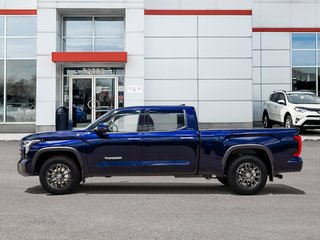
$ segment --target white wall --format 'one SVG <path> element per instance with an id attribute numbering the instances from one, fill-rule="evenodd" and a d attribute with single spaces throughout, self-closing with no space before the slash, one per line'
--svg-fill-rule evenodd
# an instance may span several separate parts
<path id="1" fill-rule="evenodd" d="M 0 0 L 0 9 L 37 9 L 37 0 L 4 0 Z"/>
<path id="2" fill-rule="evenodd" d="M 240 9 L 251 9 L 252 5 L 252 0 L 145 0 L 145 8 L 148 9 L 193 9 L 191 10 L 200 9 L 233 9 L 231 10 Z"/>
<path id="3" fill-rule="evenodd" d="M 252 66 L 251 47 L 252 43 L 251 34 L 251 16 L 199 16 L 193 15 L 189 16 L 181 15 L 145 15 L 145 103 L 150 105 L 157 104 L 188 104 L 196 107 L 198 113 L 199 121 L 203 123 L 221 123 L 225 122 L 244 123 L 252 122 Z M 244 7 L 234 1 L 227 1 L 228 3 L 221 1 L 183 1 L 170 1 L 167 6 L 178 9 L 219 9 L 225 9 L 229 8 L 235 9 Z M 157 1 L 146 0 L 146 8 L 154 9 L 163 7 L 166 3 L 161 4 Z"/>
<path id="4" fill-rule="evenodd" d="M 291 90 L 291 64 L 290 57 L 290 33 L 281 32 L 277 33 L 271 32 L 254 32 L 253 35 L 253 121 L 261 121 L 262 117 L 262 110 L 263 102 L 267 100 L 272 92 L 276 90 Z"/>

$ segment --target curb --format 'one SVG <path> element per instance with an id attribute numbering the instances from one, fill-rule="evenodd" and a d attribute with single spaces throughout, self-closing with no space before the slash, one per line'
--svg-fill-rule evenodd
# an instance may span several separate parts
<path id="1" fill-rule="evenodd" d="M 24 137 L 33 133 L 9 133 L 7 134 L 0 134 L 0 141 L 6 141 L 4 142 L 15 141 L 19 141 Z"/>

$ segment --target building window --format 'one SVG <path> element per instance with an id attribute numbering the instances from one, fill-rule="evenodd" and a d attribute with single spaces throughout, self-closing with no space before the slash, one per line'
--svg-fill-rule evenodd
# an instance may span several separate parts
<path id="1" fill-rule="evenodd" d="M 309 90 L 314 92 L 318 94 L 320 93 L 319 88 L 319 61 L 317 56 L 319 56 L 320 47 L 319 42 L 320 38 L 320 34 L 314 33 L 292 33 L 292 70 L 292 90 Z"/>
<path id="2" fill-rule="evenodd" d="M 63 17 L 63 51 L 68 52 L 95 52 L 118 51 L 123 51 L 124 47 L 124 17 Z"/>
<path id="3" fill-rule="evenodd" d="M 12 123 L 23 122 L 35 122 L 36 96 L 36 26 L 36 17 L 32 16 L 5 16 L 0 18 L 0 122 L 8 122 Z"/>

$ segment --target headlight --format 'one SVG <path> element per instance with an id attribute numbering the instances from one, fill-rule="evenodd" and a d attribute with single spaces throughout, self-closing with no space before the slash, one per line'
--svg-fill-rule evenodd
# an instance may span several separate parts
<path id="1" fill-rule="evenodd" d="M 21 145 L 21 149 L 24 149 L 25 154 L 27 154 L 33 145 L 38 143 L 41 141 L 39 140 L 24 140 L 26 141 L 22 141 Z"/>
<path id="2" fill-rule="evenodd" d="M 303 113 L 308 111 L 308 110 L 301 108 L 296 108 L 298 107 L 294 108 L 295 111 L 299 113 Z"/>

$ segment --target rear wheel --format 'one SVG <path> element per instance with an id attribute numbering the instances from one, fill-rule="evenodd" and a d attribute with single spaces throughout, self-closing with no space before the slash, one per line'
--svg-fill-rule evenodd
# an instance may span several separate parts
<path id="1" fill-rule="evenodd" d="M 234 191 L 239 194 L 245 195 L 249 195 L 257 193 L 262 190 L 266 183 L 267 179 L 267 170 L 266 166 L 262 160 L 255 156 L 249 155 L 245 155 L 237 158 L 231 163 L 228 169 L 227 179 L 230 187 Z"/>
<path id="2" fill-rule="evenodd" d="M 40 182 L 43 188 L 48 192 L 55 195 L 62 194 L 67 194 L 72 192 L 79 184 L 81 180 L 80 170 L 76 163 L 71 159 L 65 156 L 53 156 L 44 162 L 40 170 L 39 174 Z"/>
<path id="3" fill-rule="evenodd" d="M 266 111 L 263 115 L 263 127 L 266 128 L 271 128 L 272 126 L 272 125 L 267 112 Z"/>

